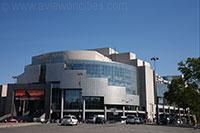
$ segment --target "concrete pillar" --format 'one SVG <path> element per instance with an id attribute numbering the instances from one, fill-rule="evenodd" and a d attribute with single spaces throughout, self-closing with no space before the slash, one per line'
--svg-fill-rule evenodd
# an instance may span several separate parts
<path id="1" fill-rule="evenodd" d="M 123 106 L 123 116 L 125 116 L 125 106 Z"/>
<path id="2" fill-rule="evenodd" d="M 184 116 L 186 116 L 186 111 L 187 110 L 183 109 Z"/>
<path id="3" fill-rule="evenodd" d="M 136 110 L 137 113 L 136 116 L 138 116 L 139 107 L 137 105 Z"/>
<path id="4" fill-rule="evenodd" d="M 168 110 L 169 108 L 169 114 L 171 114 L 171 110 L 169 105 Z"/>
<path id="5" fill-rule="evenodd" d="M 15 101 L 14 91 L 10 93 L 13 95 L 11 95 L 12 97 L 11 101 L 12 99 L 11 103 L 12 101 L 11 105 L 8 103 L 7 104 L 8 101 L 5 103 L 8 105 L 10 105 L 11 109 L 10 107 L 9 109 L 9 106 L 5 106 L 8 107 L 9 110 L 9 113 L 11 113 L 12 117 L 13 116 L 15 115 L 14 111 L 15 113 L 14 109 L 15 111 L 15 104 L 14 99 Z M 8 94 L 7 99 L 9 96 Z M 10 112 L 10 108 L 11 110 L 11 112 Z M 8 114 L 7 111 L 6 113 Z M 11 89 L 10 88 L 10 90 L 11 90 Z"/>
<path id="6" fill-rule="evenodd" d="M 163 114 L 165 114 L 165 106 L 163 104 Z"/>
<path id="7" fill-rule="evenodd" d="M 22 113 L 21 114 L 22 110 L 22 100 L 19 100 L 20 103 L 18 104 L 20 104 L 19 107 L 18 113 L 19 111 L 21 115 Z"/>
<path id="8" fill-rule="evenodd" d="M 62 88 L 61 93 L 61 120 L 63 117 L 64 105 L 64 90 Z"/>
<path id="9" fill-rule="evenodd" d="M 83 99 L 83 116 L 82 119 L 84 123 L 85 121 L 85 99 Z"/>
<path id="10" fill-rule="evenodd" d="M 26 115 L 25 114 L 25 100 L 23 100 L 22 105 L 22 116 Z"/>
<path id="11" fill-rule="evenodd" d="M 50 93 L 49 105 L 50 109 L 49 112 L 49 120 L 51 120 L 52 108 L 52 96 L 53 86 L 52 85 L 54 84 L 51 84 Z"/>
<path id="12" fill-rule="evenodd" d="M 107 108 L 108 107 L 104 106 L 104 111 L 105 121 L 107 121 Z"/>
<path id="13" fill-rule="evenodd" d="M 48 87 L 45 88 L 45 96 L 44 94 L 45 100 L 44 110 L 45 112 L 45 118 L 46 120 L 50 120 L 51 118 L 51 92 L 52 90 L 50 85 L 49 83 Z"/>

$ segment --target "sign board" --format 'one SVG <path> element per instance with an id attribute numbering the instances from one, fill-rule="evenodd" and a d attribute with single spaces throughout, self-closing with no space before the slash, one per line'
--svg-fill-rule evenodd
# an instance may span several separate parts
<path id="1" fill-rule="evenodd" d="M 2 97 L 7 97 L 7 91 L 8 85 L 2 85 Z"/>

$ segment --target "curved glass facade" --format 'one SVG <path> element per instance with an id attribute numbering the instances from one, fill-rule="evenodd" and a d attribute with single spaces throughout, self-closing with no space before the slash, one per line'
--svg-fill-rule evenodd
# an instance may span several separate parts
<path id="1" fill-rule="evenodd" d="M 136 95 L 138 94 L 137 87 L 137 72 L 136 67 L 120 63 L 112 62 L 91 61 L 84 60 L 68 60 L 66 63 L 66 69 L 73 70 L 86 70 L 87 74 L 88 77 L 97 78 L 108 78 L 108 85 L 126 87 L 126 90 L 128 94 L 132 94 Z"/>
<path id="2" fill-rule="evenodd" d="M 40 64 L 59 63 L 66 63 L 66 69 L 73 70 L 86 70 L 87 72 L 87 76 L 93 78 L 108 78 L 108 85 L 113 86 L 117 86 L 126 87 L 126 90 L 127 94 L 131 94 L 138 95 L 137 78 L 137 68 L 134 66 L 129 65 L 121 63 L 115 62 L 108 62 L 89 60 L 71 60 L 67 58 L 65 58 L 65 52 L 57 52 L 53 53 L 45 55 L 45 54 L 40 57 L 36 57 L 32 59 L 32 64 Z"/>

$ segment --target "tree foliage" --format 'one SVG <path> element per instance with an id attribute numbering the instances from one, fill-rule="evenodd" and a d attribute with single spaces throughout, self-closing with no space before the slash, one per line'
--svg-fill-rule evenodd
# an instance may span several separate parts
<path id="1" fill-rule="evenodd" d="M 184 109 L 189 108 L 194 115 L 195 113 L 197 117 L 200 121 L 200 93 L 199 88 L 200 84 L 200 58 L 188 58 L 186 61 L 178 63 L 179 66 L 178 69 L 183 75 L 183 77 L 180 77 L 172 80 L 171 82 L 172 83 L 168 85 L 169 90 L 164 94 L 164 96 L 167 100 L 169 104 L 175 104 L 176 106 L 184 108 Z"/>
<path id="2" fill-rule="evenodd" d="M 189 84 L 193 85 L 194 87 L 198 88 L 198 87 L 200 84 L 200 58 L 188 58 L 184 63 L 183 61 L 177 64 L 179 65 L 178 69 L 184 76 L 184 80 Z"/>

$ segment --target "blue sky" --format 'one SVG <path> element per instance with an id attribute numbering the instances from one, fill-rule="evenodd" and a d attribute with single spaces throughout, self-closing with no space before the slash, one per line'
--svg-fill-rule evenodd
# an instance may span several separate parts
<path id="1" fill-rule="evenodd" d="M 0 63 L 0 83 L 13 82 L 12 76 L 18 75 L 23 72 L 24 66 L 31 63 L 31 57 L 46 52 L 64 50 L 74 50 L 104 47 L 111 47 L 120 52 L 130 51 L 136 53 L 139 58 L 151 62 L 150 59 L 152 56 L 156 56 L 160 58 L 157 64 L 157 73 L 161 75 L 175 75 L 180 73 L 177 70 L 177 62 L 184 60 L 188 57 L 198 57 L 199 45 L 199 0 L 59 0 L 53 0 L 49 1 L 43 0 L 0 0 Z"/>

